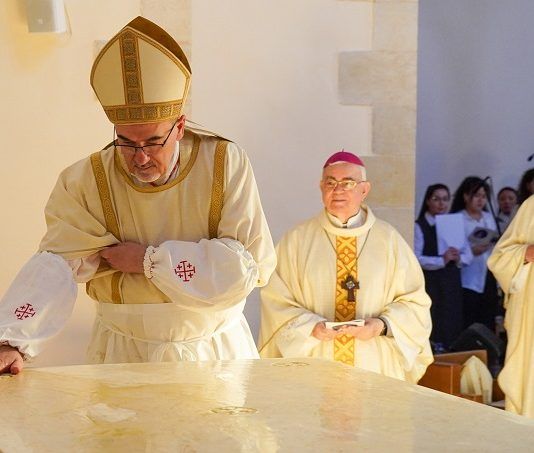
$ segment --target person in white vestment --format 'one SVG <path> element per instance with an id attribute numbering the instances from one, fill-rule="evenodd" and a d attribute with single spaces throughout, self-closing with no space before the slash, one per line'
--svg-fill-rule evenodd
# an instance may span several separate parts
<path id="1" fill-rule="evenodd" d="M 521 205 L 512 221 L 496 245 L 488 261 L 488 267 L 495 276 L 505 295 L 504 305 L 506 310 L 504 326 L 507 332 L 508 340 L 504 367 L 498 377 L 499 384 L 505 395 L 505 409 L 534 419 L 534 230 L 534 195 L 530 195 Z"/>
<path id="2" fill-rule="evenodd" d="M 315 217 L 297 226 L 285 235 L 277 246 L 278 265 L 269 283 L 261 290 L 261 324 L 259 347 L 261 357 L 318 357 L 330 359 L 412 382 L 417 382 L 433 359 L 429 341 L 431 329 L 430 307 L 431 301 L 425 290 L 424 278 L 416 257 L 399 233 L 389 224 L 376 218 L 364 201 L 371 189 L 362 160 L 354 154 L 342 151 L 332 155 L 325 163 L 320 184 L 324 209 Z M 349 324 L 360 319 L 360 326 Z"/>
<path id="3" fill-rule="evenodd" d="M 97 314 L 88 351 L 88 362 L 99 363 L 257 358 L 258 353 L 243 311 L 246 298 L 253 288 L 266 284 L 277 263 L 274 247 L 262 208 L 254 176 L 246 154 L 235 144 L 201 128 L 187 126 L 182 110 L 190 86 L 191 70 L 185 54 L 172 37 L 154 23 L 138 16 L 109 41 L 96 58 L 91 73 L 91 84 L 106 114 L 115 127 L 116 139 L 102 150 L 66 168 L 60 175 L 45 209 L 47 229 L 38 251 L 21 270 L 0 303 L 0 372 L 19 373 L 23 367 L 23 359 L 33 358 L 42 350 L 43 344 L 63 327 L 71 314 L 77 293 L 77 283 L 86 283 L 87 292 L 97 303 Z"/>

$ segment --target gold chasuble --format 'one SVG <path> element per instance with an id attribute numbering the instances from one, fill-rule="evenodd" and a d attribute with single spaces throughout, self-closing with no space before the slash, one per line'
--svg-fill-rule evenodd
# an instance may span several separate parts
<path id="1" fill-rule="evenodd" d="M 350 321 L 355 319 L 357 297 L 350 297 L 357 294 L 358 285 L 357 282 L 357 237 L 344 237 L 336 236 L 336 274 L 335 321 L 339 322 L 344 321 Z M 354 365 L 355 343 L 354 337 L 347 335 L 338 336 L 334 341 L 334 360 L 350 365 Z"/>
<path id="2" fill-rule="evenodd" d="M 300 224 L 285 234 L 277 246 L 277 267 L 268 284 L 261 291 L 261 326 L 258 344 L 261 358 L 284 357 L 288 358 L 313 357 L 328 359 L 416 383 L 432 360 L 429 339 L 431 329 L 430 300 L 425 291 L 423 274 L 418 262 L 409 246 L 392 226 L 376 218 L 369 206 L 361 205 L 362 225 L 351 228 L 343 228 L 333 225 L 325 210 L 313 218 Z M 375 318 L 380 316 L 388 322 L 389 331 L 387 336 L 379 336 L 363 341 L 348 335 L 339 336 L 334 341 L 321 341 L 312 336 L 313 329 L 319 322 Z"/>
<path id="3" fill-rule="evenodd" d="M 506 396 L 506 410 L 514 412 L 534 419 L 534 263 L 525 261 L 525 256 L 528 246 L 534 243 L 534 194 L 523 202 L 514 218 L 496 245 L 488 261 L 488 266 L 498 281 L 505 294 L 505 326 L 508 338 L 508 342 L 504 367 L 498 377 L 499 384 Z"/>

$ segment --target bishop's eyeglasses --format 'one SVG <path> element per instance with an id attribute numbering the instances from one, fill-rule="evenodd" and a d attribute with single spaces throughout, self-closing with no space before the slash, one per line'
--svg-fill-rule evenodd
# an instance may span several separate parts
<path id="1" fill-rule="evenodd" d="M 138 150 L 142 150 L 147 156 L 151 157 L 157 154 L 165 145 L 178 121 L 177 119 L 173 124 L 168 133 L 166 137 L 162 143 L 148 143 L 142 146 L 140 146 L 122 143 L 120 138 L 115 138 L 116 131 L 114 127 L 114 137 L 113 144 L 120 147 L 122 152 L 126 155 L 131 156 L 135 155 Z"/>
<path id="2" fill-rule="evenodd" d="M 332 177 L 328 177 L 322 181 L 324 186 L 327 190 L 335 190 L 338 184 L 342 191 L 348 191 L 353 189 L 359 184 L 366 181 L 359 181 L 348 179 L 338 180 Z"/>

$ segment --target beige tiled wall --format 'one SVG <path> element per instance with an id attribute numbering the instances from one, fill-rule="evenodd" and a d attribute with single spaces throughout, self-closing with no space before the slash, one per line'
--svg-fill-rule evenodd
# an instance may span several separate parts
<path id="1" fill-rule="evenodd" d="M 395 225 L 411 244 L 413 231 L 415 179 L 416 88 L 417 84 L 417 30 L 418 0 L 368 0 L 364 3 L 373 3 L 373 29 L 372 50 L 341 52 L 338 56 L 338 97 L 340 104 L 348 106 L 369 106 L 372 111 L 372 138 L 371 153 L 364 158 L 368 167 L 368 174 L 373 186 L 369 201 L 379 216 Z M 141 0 L 141 14 L 159 24 L 179 41 L 190 58 L 192 34 L 191 21 L 192 7 L 191 0 Z M 191 114 L 191 96 L 185 112 Z M 361 0 L 332 0 L 337 1 L 365 1 Z"/>
<path id="2" fill-rule="evenodd" d="M 374 185 L 368 201 L 381 217 L 395 225 L 410 243 L 413 229 L 415 180 L 415 150 L 417 63 L 417 30 L 418 0 L 331 0 L 341 2 L 358 2 L 371 3 L 373 10 L 373 24 L 372 45 L 371 50 L 340 52 L 338 56 L 338 99 L 340 104 L 346 106 L 369 106 L 372 112 L 371 131 L 371 151 L 364 158 L 369 168 L 368 174 Z M 192 26 L 192 0 L 141 0 L 141 14 L 154 21 L 170 32 L 183 46 L 186 53 L 191 56 Z M 186 108 L 186 113 L 191 115 L 191 100 L 194 96 L 194 91 Z"/>
<path id="3" fill-rule="evenodd" d="M 339 98 L 341 103 L 347 105 L 369 105 L 372 109 L 372 137 L 371 156 L 364 157 L 368 167 L 368 177 L 374 183 L 369 200 L 379 217 L 392 223 L 410 243 L 412 242 L 414 211 L 415 173 L 416 96 L 417 80 L 417 30 L 418 0 L 367 0 L 366 3 L 373 3 L 373 42 L 371 51 L 343 52 L 339 54 Z M 345 1 L 364 1 L 360 0 L 340 0 Z"/>

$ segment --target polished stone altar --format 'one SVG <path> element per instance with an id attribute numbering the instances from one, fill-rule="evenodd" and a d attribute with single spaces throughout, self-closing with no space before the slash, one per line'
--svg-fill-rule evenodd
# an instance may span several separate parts
<path id="1" fill-rule="evenodd" d="M 346 452 L 435 451 L 474 452 L 534 451 L 534 421 L 487 406 L 336 363 L 317 359 L 297 360 L 271 360 L 93 365 L 27 369 L 17 376 L 0 375 L 0 452 L 248 452 Z"/>

